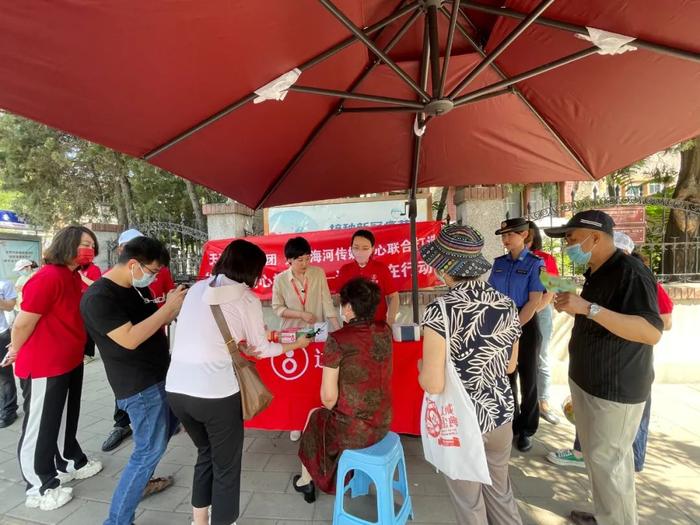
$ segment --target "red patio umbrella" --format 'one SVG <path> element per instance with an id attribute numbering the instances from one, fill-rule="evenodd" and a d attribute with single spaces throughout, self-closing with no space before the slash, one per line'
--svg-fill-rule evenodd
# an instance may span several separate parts
<path id="1" fill-rule="evenodd" d="M 492 1 L 390 0 L 220 0 L 78 1 L 0 0 L 0 107 L 140 158 L 221 192 L 253 208 L 371 192 L 411 188 L 410 217 L 415 220 L 415 189 L 424 186 L 595 179 L 700 132 L 700 2 L 691 0 L 629 0 L 625 1 L 527 0 Z M 294 69 L 300 72 L 283 100 L 254 103 L 255 91 Z M 620 55 L 603 56 L 607 41 L 618 51 L 636 47 Z"/>

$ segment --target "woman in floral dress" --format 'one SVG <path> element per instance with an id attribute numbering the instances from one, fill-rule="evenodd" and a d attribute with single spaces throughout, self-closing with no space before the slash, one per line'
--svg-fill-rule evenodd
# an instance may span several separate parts
<path id="1" fill-rule="evenodd" d="M 300 442 L 299 456 L 302 463 L 301 474 L 294 477 L 295 490 L 304 494 L 305 500 L 310 503 L 314 502 L 316 487 L 327 493 L 335 494 L 335 477 L 340 456 L 345 449 L 355 449 L 367 447 L 381 440 L 388 432 L 392 418 L 391 384 L 392 366 L 392 334 L 386 323 L 373 321 L 380 296 L 378 285 L 360 277 L 347 283 L 339 292 L 343 317 L 346 323 L 342 328 L 328 336 L 321 363 L 323 367 L 321 398 L 324 407 L 312 411 Z"/>

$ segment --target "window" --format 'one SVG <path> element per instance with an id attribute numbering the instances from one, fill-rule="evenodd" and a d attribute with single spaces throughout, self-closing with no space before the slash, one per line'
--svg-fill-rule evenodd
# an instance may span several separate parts
<path id="1" fill-rule="evenodd" d="M 649 183 L 647 186 L 649 196 L 650 195 L 654 195 L 662 192 L 663 188 L 662 184 L 658 183 Z"/>
<path id="2" fill-rule="evenodd" d="M 631 186 L 627 187 L 626 192 L 626 197 L 630 197 L 634 198 L 637 197 L 641 197 L 642 193 L 642 187 L 638 185 L 639 186 Z"/>

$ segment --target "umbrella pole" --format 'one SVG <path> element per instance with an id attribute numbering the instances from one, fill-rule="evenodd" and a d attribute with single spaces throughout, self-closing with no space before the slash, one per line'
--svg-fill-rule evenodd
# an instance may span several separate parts
<path id="1" fill-rule="evenodd" d="M 412 287 L 412 301 L 413 323 L 417 324 L 419 321 L 419 312 L 418 275 L 417 239 L 417 227 L 416 223 L 417 217 L 417 203 L 415 190 L 413 187 L 411 193 L 409 200 L 410 237 L 411 241 L 411 265 Z"/>

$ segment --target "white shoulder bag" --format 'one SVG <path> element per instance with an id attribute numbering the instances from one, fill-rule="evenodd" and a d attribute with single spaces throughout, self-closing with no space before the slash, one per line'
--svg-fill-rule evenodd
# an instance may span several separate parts
<path id="1" fill-rule="evenodd" d="M 491 481 L 488 469 L 482 435 L 473 403 L 466 391 L 451 358 L 449 320 L 444 299 L 439 297 L 438 302 L 441 309 L 445 325 L 446 358 L 445 363 L 445 385 L 442 394 L 432 394 L 425 392 L 421 412 L 421 435 L 425 459 L 450 478 L 454 480 L 474 481 L 490 485 Z"/>

